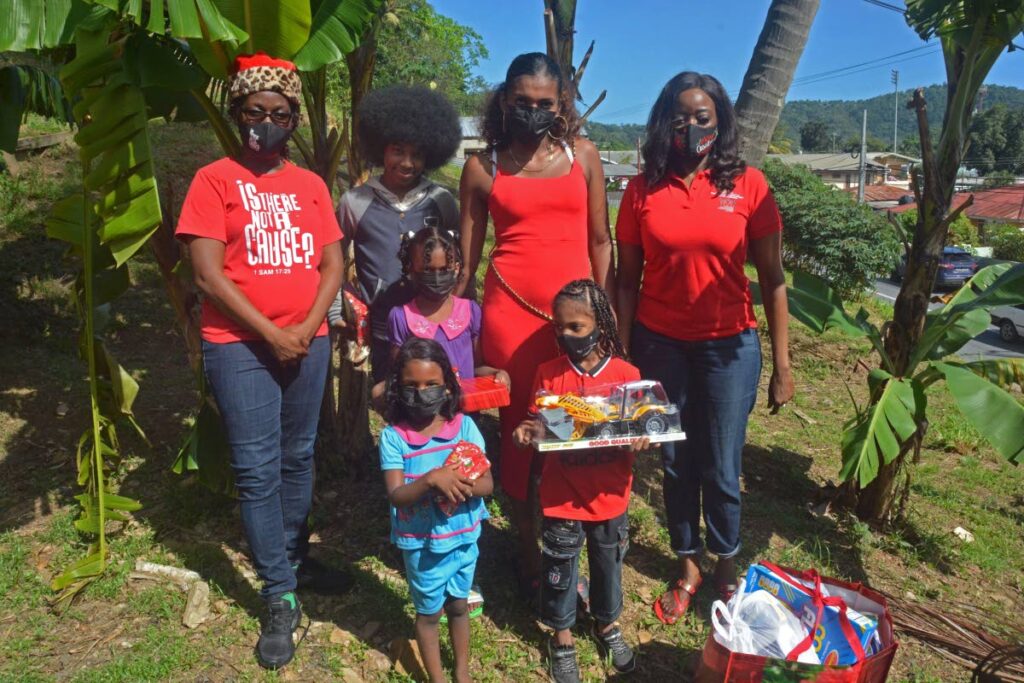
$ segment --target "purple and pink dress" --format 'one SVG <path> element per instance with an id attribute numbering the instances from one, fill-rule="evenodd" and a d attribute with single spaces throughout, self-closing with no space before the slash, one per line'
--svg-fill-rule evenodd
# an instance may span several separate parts
<path id="1" fill-rule="evenodd" d="M 389 314 L 388 323 L 390 344 L 401 346 L 410 336 L 436 340 L 445 351 L 457 375 L 463 379 L 473 377 L 475 368 L 473 349 L 475 340 L 479 337 L 481 328 L 481 308 L 473 301 L 453 296 L 453 307 L 450 315 L 446 320 L 439 322 L 432 322 L 419 311 L 414 300 L 402 306 L 392 308 Z"/>

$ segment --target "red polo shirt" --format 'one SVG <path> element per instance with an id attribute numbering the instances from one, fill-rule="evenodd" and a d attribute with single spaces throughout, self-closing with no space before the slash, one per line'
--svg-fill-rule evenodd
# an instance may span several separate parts
<path id="1" fill-rule="evenodd" d="M 719 193 L 712 183 L 708 170 L 698 173 L 688 188 L 680 177 L 671 175 L 649 189 L 642 174 L 631 180 L 622 198 L 616 229 L 617 243 L 641 246 L 645 258 L 636 319 L 654 332 L 680 340 L 703 340 L 731 336 L 756 326 L 748 280 L 744 272 L 748 242 L 782 231 L 781 220 L 776 203 L 761 171 L 749 167 L 744 173 L 736 178 L 732 192 Z"/>
<path id="2" fill-rule="evenodd" d="M 539 493 L 541 507 L 545 517 L 589 521 L 605 521 L 619 516 L 627 511 L 632 479 L 633 453 L 622 449 L 609 447 L 545 453 Z M 641 379 L 639 371 L 632 365 L 620 358 L 610 356 L 588 373 L 575 365 L 563 355 L 539 365 L 536 373 L 533 390 L 534 395 L 542 389 L 554 394 L 575 393 L 599 393 L 603 387 Z"/>

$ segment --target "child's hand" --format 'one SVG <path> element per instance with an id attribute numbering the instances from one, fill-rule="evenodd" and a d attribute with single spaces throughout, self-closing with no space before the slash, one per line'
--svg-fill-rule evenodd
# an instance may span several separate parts
<path id="1" fill-rule="evenodd" d="M 542 439 L 544 435 L 544 428 L 540 421 L 535 419 L 529 419 L 522 422 L 513 432 L 513 440 L 516 445 L 521 448 L 525 448 Z"/>
<path id="2" fill-rule="evenodd" d="M 494 380 L 498 383 L 504 385 L 507 389 L 511 390 L 511 380 L 510 376 L 506 371 L 502 370 L 497 370 L 493 377 Z"/>
<path id="3" fill-rule="evenodd" d="M 473 481 L 457 472 L 458 465 L 453 465 L 449 467 L 440 467 L 430 471 L 426 476 L 428 484 L 455 504 L 461 503 L 473 495 Z"/>
<path id="4" fill-rule="evenodd" d="M 631 452 L 635 453 L 649 449 L 651 446 L 649 437 L 643 436 L 645 437 L 638 438 L 631 442 L 628 448 Z"/>

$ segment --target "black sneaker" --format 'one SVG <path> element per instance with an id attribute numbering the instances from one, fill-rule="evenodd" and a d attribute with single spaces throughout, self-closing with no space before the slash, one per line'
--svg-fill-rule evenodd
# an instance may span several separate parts
<path id="1" fill-rule="evenodd" d="M 261 632 L 256 648 L 256 656 L 260 665 L 269 669 L 277 669 L 286 665 L 292 660 L 295 652 L 293 633 L 298 626 L 301 619 L 301 607 L 294 593 L 289 592 L 267 600 L 267 613 L 261 621 Z"/>
<path id="2" fill-rule="evenodd" d="M 552 638 L 548 643 L 549 669 L 552 680 L 556 683 L 580 683 L 580 679 L 575 646 L 571 645 L 563 646 L 557 645 Z"/>
<path id="3" fill-rule="evenodd" d="M 630 673 L 635 670 L 636 662 L 636 656 L 626 642 L 622 633 L 618 626 L 614 626 L 608 631 L 604 633 L 599 632 L 596 624 L 593 625 L 592 634 L 602 657 L 606 660 L 610 659 L 613 667 L 618 673 Z"/>
<path id="4" fill-rule="evenodd" d="M 349 572 L 325 565 L 310 557 L 306 557 L 295 569 L 296 581 L 298 590 L 307 590 L 324 595 L 340 595 L 349 591 L 354 586 L 354 579 Z"/>

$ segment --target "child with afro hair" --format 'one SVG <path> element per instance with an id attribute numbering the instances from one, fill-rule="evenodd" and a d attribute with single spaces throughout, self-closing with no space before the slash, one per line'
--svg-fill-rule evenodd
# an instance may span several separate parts
<path id="1" fill-rule="evenodd" d="M 459 215 L 456 201 L 449 191 L 426 178 L 423 174 L 444 165 L 457 150 L 462 138 L 458 113 L 443 95 L 424 87 L 398 85 L 372 91 L 363 100 L 357 110 L 357 128 L 360 147 L 365 159 L 379 172 L 362 185 L 349 190 L 343 195 L 338 210 L 338 218 L 346 238 L 352 241 L 359 294 L 368 307 L 370 334 L 370 360 L 374 382 L 382 381 L 387 375 L 390 358 L 388 335 L 388 315 L 391 308 L 406 304 L 414 294 L 403 275 L 399 252 L 402 235 L 428 226 L 458 232 Z M 328 312 L 328 320 L 333 326 L 344 327 L 341 292 Z"/>

